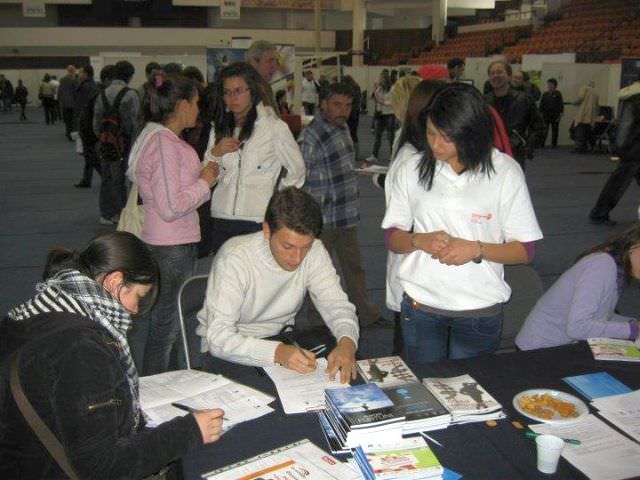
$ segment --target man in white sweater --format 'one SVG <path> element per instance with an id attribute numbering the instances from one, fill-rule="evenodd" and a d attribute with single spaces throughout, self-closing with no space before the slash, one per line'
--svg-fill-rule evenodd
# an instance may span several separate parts
<path id="1" fill-rule="evenodd" d="M 209 278 L 204 306 L 198 314 L 199 325 L 196 331 L 202 338 L 202 350 L 227 361 L 248 365 L 264 367 L 279 364 L 304 374 L 316 369 L 315 355 L 310 351 L 269 338 L 278 335 L 283 327 L 294 324 L 296 315 L 302 306 L 307 291 L 338 344 L 328 356 L 328 374 L 333 379 L 339 371 L 342 384 L 356 378 L 355 354 L 359 336 L 359 329 L 355 309 L 340 286 L 340 281 L 329 255 L 318 237 L 322 228 L 322 212 L 313 198 L 300 189 L 290 187 L 274 194 L 268 205 L 262 232 L 236 237 L 227 241 L 216 255 Z"/>

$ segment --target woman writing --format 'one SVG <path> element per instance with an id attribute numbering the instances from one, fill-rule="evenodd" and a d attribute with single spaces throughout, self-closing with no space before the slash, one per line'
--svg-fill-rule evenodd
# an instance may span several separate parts
<path id="1" fill-rule="evenodd" d="M 212 196 L 211 208 L 212 224 L 212 253 L 216 252 L 225 241 L 234 236 L 260 231 L 268 202 L 276 188 L 291 186 L 301 187 L 305 178 L 305 166 L 299 149 L 286 123 L 279 119 L 264 95 L 264 90 L 261 86 L 264 81 L 253 67 L 245 63 L 235 63 L 222 69 L 216 80 L 216 93 L 214 99 L 212 127 L 205 159 L 220 164 L 220 180 Z M 286 170 L 286 176 L 282 177 L 282 169 Z"/>
<path id="2" fill-rule="evenodd" d="M 580 255 L 576 263 L 559 278 L 539 300 L 527 318 L 516 339 L 517 346 L 523 350 L 528 350 L 563 345 L 593 337 L 604 337 L 635 340 L 638 336 L 640 320 L 615 313 L 615 309 L 624 286 L 640 278 L 640 226 L 636 225 L 626 231 Z"/>
<path id="3" fill-rule="evenodd" d="M 501 304 L 509 299 L 510 289 L 503 279 L 503 264 L 527 263 L 533 255 L 532 242 L 542 237 L 532 206 L 522 171 L 513 159 L 493 149 L 493 120 L 479 92 L 466 85 L 456 84 L 447 87 L 436 96 L 431 107 L 422 111 L 420 120 L 426 124 L 427 146 L 422 157 L 413 157 L 400 166 L 392 182 L 387 182 L 389 200 L 382 227 L 394 230 L 386 234 L 391 252 L 407 254 L 399 265 L 398 276 L 405 295 L 402 304 L 402 327 L 407 358 L 411 361 L 428 362 L 451 358 L 466 358 L 495 351 L 499 343 L 502 320 Z"/>
<path id="4" fill-rule="evenodd" d="M 139 406 L 138 377 L 125 336 L 132 323 L 131 314 L 138 313 L 153 301 L 157 291 L 158 271 L 156 263 L 143 243 L 127 232 L 112 232 L 96 238 L 79 254 L 58 248 L 49 254 L 42 283 L 37 286 L 38 293 L 30 300 L 10 310 L 0 329 L 4 367 L 11 353 L 19 352 L 14 364 L 19 383 L 28 401 L 62 447 L 62 466 L 52 457 L 50 444 L 40 440 L 27 423 L 8 387 L 8 368 L 4 368 L 0 421 L 0 478 L 76 478 L 140 479 L 157 471 L 200 445 L 218 440 L 222 426 L 222 410 L 214 409 L 176 418 L 153 429 L 145 429 Z"/>
<path id="5" fill-rule="evenodd" d="M 179 325 L 176 298 L 181 285 L 193 272 L 197 254 L 197 245 L 201 238 L 197 208 L 209 198 L 211 187 L 215 184 L 217 176 L 217 164 L 211 162 L 203 169 L 195 151 L 180 136 L 183 130 L 195 126 L 198 114 L 198 90 L 194 81 L 183 76 L 165 77 L 158 73 L 150 83 L 143 109 L 146 125 L 136 141 L 129 159 L 129 178 L 138 184 L 144 210 L 144 221 L 141 238 L 149 247 L 160 268 L 160 293 L 156 304 L 146 319 L 140 319 L 140 328 L 134 330 L 131 340 L 135 353 L 137 364 L 145 376 L 168 371 L 171 348 L 178 337 Z"/>

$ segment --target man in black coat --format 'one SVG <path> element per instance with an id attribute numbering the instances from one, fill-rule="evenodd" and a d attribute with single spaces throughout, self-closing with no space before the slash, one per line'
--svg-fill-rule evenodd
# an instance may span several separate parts
<path id="1" fill-rule="evenodd" d="M 603 188 L 595 205 L 589 215 L 590 223 L 611 226 L 617 223 L 609 218 L 609 212 L 615 207 L 634 178 L 640 185 L 640 73 L 637 80 L 632 84 L 619 91 L 618 96 L 620 102 L 618 110 L 617 125 L 615 141 L 617 152 L 620 157 L 619 165 L 612 173 Z"/>
<path id="2" fill-rule="evenodd" d="M 564 106 L 562 94 L 557 89 L 557 80 L 551 77 L 547 82 L 547 91 L 545 91 L 540 102 L 539 109 L 545 124 L 545 130 L 540 144 L 544 147 L 550 126 L 552 134 L 551 143 L 552 148 L 556 148 L 558 139 L 559 123 L 564 110 Z"/>
<path id="3" fill-rule="evenodd" d="M 502 118 L 509 136 L 514 158 L 525 171 L 525 159 L 533 159 L 533 151 L 538 139 L 544 130 L 544 124 L 533 99 L 531 96 L 513 89 L 510 84 L 512 73 L 511 65 L 502 60 L 495 60 L 488 67 L 489 80 L 493 90 L 485 96 L 486 101 L 498 111 Z"/>
<path id="4" fill-rule="evenodd" d="M 94 169 L 100 174 L 101 173 L 100 166 L 95 148 L 97 140 L 92 126 L 95 101 L 98 95 L 99 90 L 97 85 L 94 80 L 94 71 L 92 65 L 87 65 L 79 68 L 78 78 L 80 83 L 77 88 L 75 94 L 75 103 L 73 111 L 73 121 L 74 129 L 80 136 L 82 144 L 85 163 L 82 178 L 75 186 L 78 188 L 90 188 Z"/>

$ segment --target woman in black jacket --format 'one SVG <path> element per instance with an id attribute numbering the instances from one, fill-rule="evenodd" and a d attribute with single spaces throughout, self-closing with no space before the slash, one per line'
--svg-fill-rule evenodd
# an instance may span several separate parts
<path id="1" fill-rule="evenodd" d="M 142 242 L 127 232 L 113 232 L 96 237 L 80 254 L 56 248 L 49 255 L 43 281 L 37 287 L 38 293 L 28 301 L 12 309 L 0 325 L 0 478 L 67 478 L 73 474 L 76 478 L 134 479 L 149 476 L 173 461 L 203 444 L 216 441 L 221 433 L 223 412 L 219 408 L 176 418 L 153 429 L 147 429 L 140 409 L 137 372 L 125 337 L 133 314 L 150 305 L 156 294 L 158 275 L 157 266 Z M 52 456 L 27 423 L 9 388 L 10 364 L 15 352 L 19 353 L 17 370 L 24 393 L 36 412 L 60 443 L 69 466 L 66 472 Z"/>

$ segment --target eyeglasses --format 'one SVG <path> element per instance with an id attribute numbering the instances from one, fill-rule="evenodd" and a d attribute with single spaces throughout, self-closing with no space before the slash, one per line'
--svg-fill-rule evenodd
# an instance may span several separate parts
<path id="1" fill-rule="evenodd" d="M 235 97 L 243 94 L 250 90 L 250 88 L 246 87 L 238 87 L 238 88 L 230 90 L 228 89 L 224 89 L 222 94 L 226 97 Z"/>

